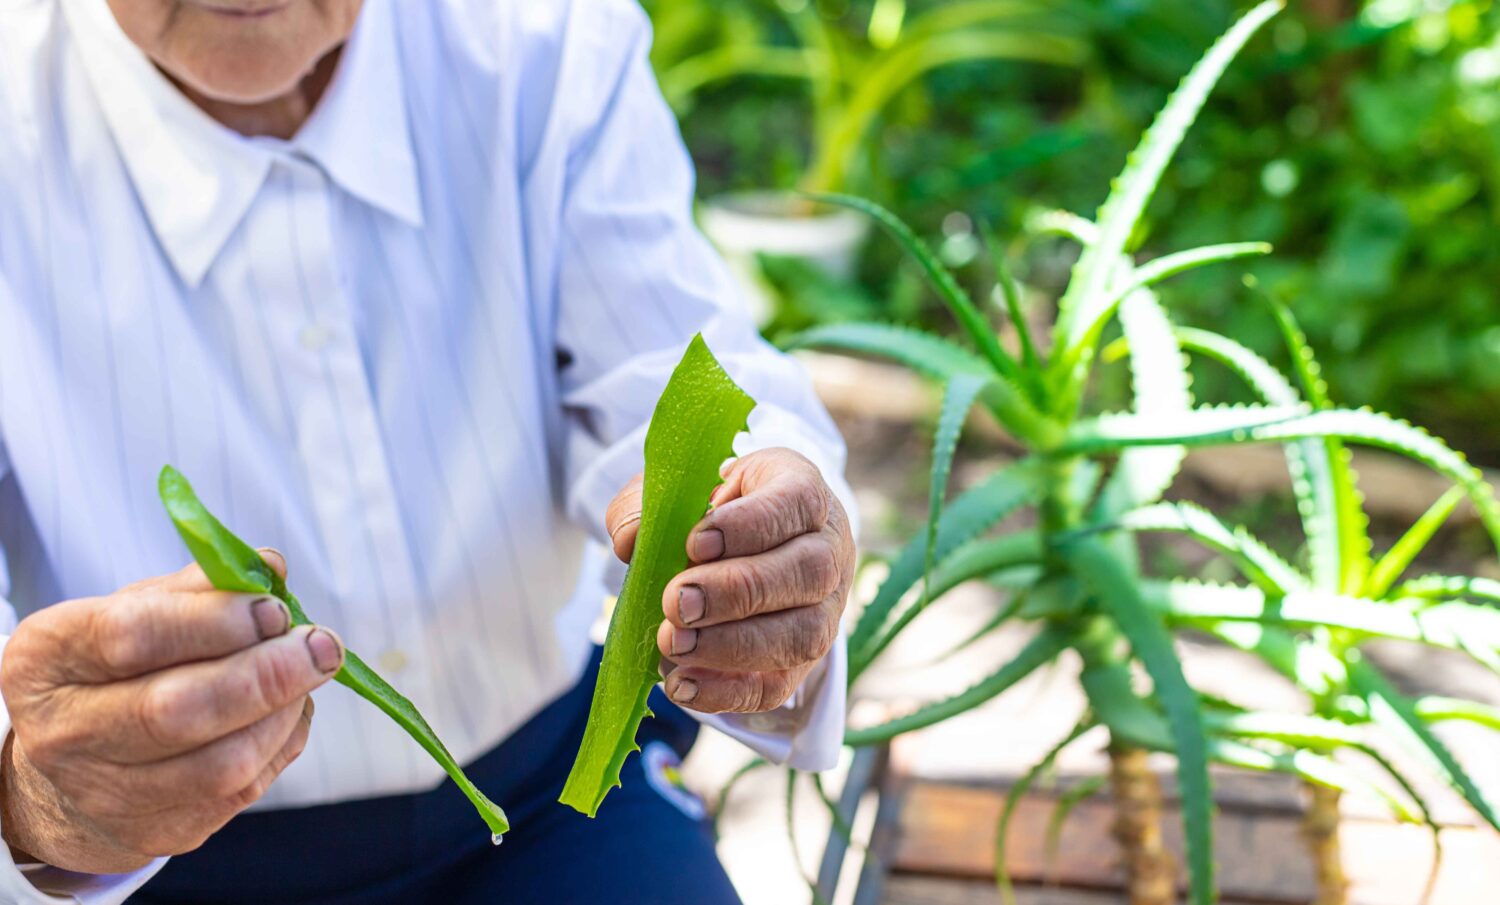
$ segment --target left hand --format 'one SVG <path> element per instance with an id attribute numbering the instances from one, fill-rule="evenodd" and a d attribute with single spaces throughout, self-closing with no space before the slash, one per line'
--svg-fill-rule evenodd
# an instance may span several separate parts
<path id="1" fill-rule="evenodd" d="M 787 448 L 759 450 L 731 463 L 712 498 L 713 507 L 688 537 L 687 552 L 692 564 L 668 584 L 662 602 L 665 620 L 657 632 L 666 692 L 679 705 L 705 713 L 770 711 L 783 705 L 835 643 L 854 571 L 855 548 L 846 513 L 812 462 Z M 617 557 L 628 563 L 634 547 L 641 510 L 641 480 L 638 476 L 615 497 L 605 516 Z"/>

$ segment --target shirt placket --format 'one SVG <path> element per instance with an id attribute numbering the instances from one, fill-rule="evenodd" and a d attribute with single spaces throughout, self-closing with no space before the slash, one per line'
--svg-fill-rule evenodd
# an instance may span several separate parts
<path id="1" fill-rule="evenodd" d="M 386 454 L 376 404 L 357 333 L 352 284 L 341 272 L 334 245 L 334 189 L 323 171 L 307 159 L 293 157 L 283 162 L 289 182 L 290 281 L 302 303 L 287 310 L 295 325 L 291 354 L 306 392 L 297 422 L 296 444 L 312 490 L 315 515 L 337 592 L 344 602 L 347 640 L 351 647 L 373 653 L 372 663 L 413 698 L 426 699 L 425 669 L 415 669 L 420 634 L 414 569 Z"/>

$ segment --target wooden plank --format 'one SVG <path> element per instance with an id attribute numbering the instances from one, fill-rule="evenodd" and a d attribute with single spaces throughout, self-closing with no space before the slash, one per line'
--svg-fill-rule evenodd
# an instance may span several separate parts
<path id="1" fill-rule="evenodd" d="M 999 905 L 1000 897 L 993 883 L 977 881 L 902 875 L 892 876 L 888 884 L 882 905 Z M 1016 905 L 1127 905 L 1127 899 L 1122 893 L 1096 890 L 1082 890 L 1037 886 L 1016 886 Z M 1219 905 L 1250 905 L 1240 901 L 1225 899 Z"/>
<path id="2" fill-rule="evenodd" d="M 906 787 L 902 794 L 900 829 L 890 849 L 889 863 L 896 872 L 981 880 L 992 877 L 994 829 L 1005 797 L 996 789 L 918 782 Z M 1044 836 L 1056 800 L 1050 796 L 1029 795 L 1018 806 L 1008 839 L 1007 859 L 1014 880 L 1027 883 L 1055 882 L 1066 887 L 1117 889 L 1124 879 L 1111 831 L 1113 810 L 1106 797 L 1080 803 L 1063 823 L 1061 851 L 1049 859 Z M 1262 902 L 1304 903 L 1312 896 L 1312 865 L 1301 845 L 1299 816 L 1272 812 L 1240 813 L 1230 810 L 1217 814 L 1215 846 L 1221 890 L 1226 897 Z M 1409 905 L 1417 901 L 1431 863 L 1430 833 L 1421 827 L 1360 821 L 1347 823 L 1343 830 L 1347 869 L 1362 905 Z M 1500 875 L 1500 837 L 1488 830 L 1453 828 L 1444 831 L 1445 855 L 1434 905 L 1492 905 Z M 1181 824 L 1174 808 L 1165 813 L 1163 830 L 1167 845 L 1181 857 Z"/>

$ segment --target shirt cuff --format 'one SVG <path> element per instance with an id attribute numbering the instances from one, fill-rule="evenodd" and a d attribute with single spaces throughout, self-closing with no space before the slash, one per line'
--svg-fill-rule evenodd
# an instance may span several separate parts
<path id="1" fill-rule="evenodd" d="M 16 863 L 7 845 L 0 844 L 0 902 L 16 905 L 120 905 L 159 871 L 168 859 L 160 858 L 139 870 L 127 874 L 105 875 L 81 874 L 38 863 Z M 12 729 L 7 708 L 0 705 L 0 739 L 7 737 Z M 9 636 L 0 634 L 0 658 Z"/>
<path id="2" fill-rule="evenodd" d="M 837 765 L 842 747 L 845 723 L 847 672 L 847 658 L 844 635 L 842 630 L 833 650 L 821 661 L 782 707 L 764 713 L 750 714 L 704 714 L 690 710 L 686 711 L 702 723 L 715 728 L 744 744 L 769 761 L 801 770 L 818 772 L 831 769 Z"/>

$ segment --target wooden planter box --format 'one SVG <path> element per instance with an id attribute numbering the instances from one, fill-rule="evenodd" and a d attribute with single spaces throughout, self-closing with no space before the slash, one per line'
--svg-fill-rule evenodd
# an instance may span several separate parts
<path id="1" fill-rule="evenodd" d="M 999 902 L 993 879 L 994 831 L 1008 791 L 1002 784 L 928 780 L 900 769 L 900 758 L 885 759 L 869 774 L 880 795 L 879 812 L 855 900 L 858 905 L 964 905 Z M 1300 838 L 1303 791 L 1295 781 L 1283 776 L 1217 770 L 1216 852 L 1223 905 L 1306 905 L 1315 893 L 1312 865 Z M 1059 793 L 1081 777 L 1060 777 L 1056 789 L 1026 794 L 1012 819 L 1006 854 L 1019 905 L 1126 905 L 1119 853 L 1110 831 L 1114 813 L 1107 789 L 1077 805 L 1064 822 L 1055 858 L 1046 851 L 1047 828 Z M 1432 837 L 1427 827 L 1399 824 L 1362 810 L 1345 816 L 1341 836 L 1353 905 L 1418 905 L 1432 865 Z M 1500 902 L 1500 833 L 1439 810 L 1445 852 L 1429 905 L 1493 905 Z M 1161 777 L 1170 803 L 1165 813 L 1164 836 L 1181 863 L 1181 823 L 1171 802 L 1171 776 Z"/>

